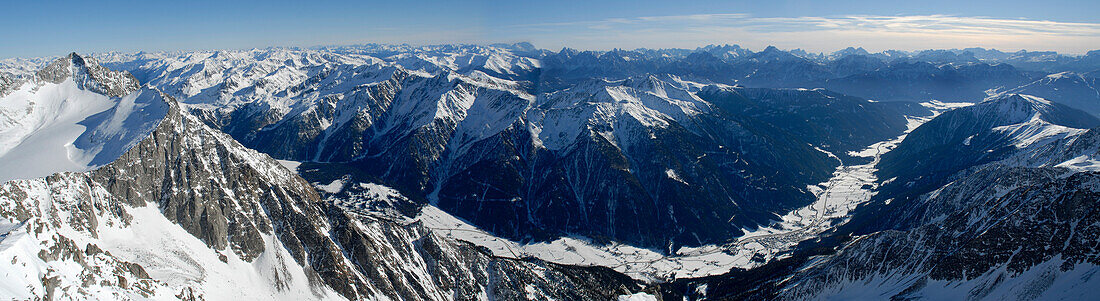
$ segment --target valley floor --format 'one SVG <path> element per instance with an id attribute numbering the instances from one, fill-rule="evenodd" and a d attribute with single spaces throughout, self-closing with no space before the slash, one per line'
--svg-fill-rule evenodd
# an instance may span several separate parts
<path id="1" fill-rule="evenodd" d="M 584 237 L 564 237 L 551 242 L 524 244 L 497 237 L 478 228 L 433 206 L 426 206 L 416 219 L 441 235 L 470 242 L 488 248 L 497 256 L 514 258 L 533 257 L 552 262 L 564 264 L 608 267 L 643 281 L 665 281 L 673 279 L 702 277 L 726 273 L 735 267 L 747 269 L 760 266 L 772 260 L 782 258 L 800 242 L 814 237 L 846 221 L 848 213 L 872 197 L 877 186 L 875 172 L 880 156 L 895 148 L 909 132 L 942 112 L 971 104 L 967 103 L 946 103 L 932 101 L 921 104 L 933 110 L 933 115 L 920 117 L 911 116 L 905 133 L 892 139 L 873 144 L 858 152 L 850 152 L 849 156 L 870 158 L 870 163 L 848 166 L 840 165 L 828 181 L 806 188 L 818 196 L 818 201 L 782 216 L 781 219 L 766 227 L 745 230 L 746 234 L 727 244 L 680 248 L 671 256 L 652 250 L 616 243 L 604 245 L 597 244 Z M 838 159 L 834 154 L 821 150 Z"/>

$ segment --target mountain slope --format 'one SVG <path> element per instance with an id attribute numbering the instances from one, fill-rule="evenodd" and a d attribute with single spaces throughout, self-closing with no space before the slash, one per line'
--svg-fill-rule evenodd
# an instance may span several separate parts
<path id="1" fill-rule="evenodd" d="M 962 170 L 989 162 L 1002 160 L 1024 150 L 1044 147 L 1048 143 L 1083 133 L 1086 129 L 1100 125 L 1100 120 L 1088 114 L 1048 100 L 1026 95 L 1006 95 L 992 98 L 976 105 L 947 112 L 915 130 L 895 150 L 883 157 L 879 178 L 888 180 L 881 190 L 886 194 L 901 199 L 908 199 L 941 186 L 950 180 L 949 176 Z"/>
<path id="2" fill-rule="evenodd" d="M 320 199 L 312 186 L 265 155 L 245 148 L 228 136 L 209 127 L 184 111 L 168 97 L 166 115 L 147 136 L 112 162 L 86 173 L 62 173 L 45 178 L 9 181 L 0 187 L 4 233 L 0 255 L 13 264 L 0 267 L 24 281 L 4 287 L 4 295 L 126 299 L 155 298 L 338 299 L 384 298 L 412 300 L 505 298 L 607 299 L 642 289 L 635 281 L 607 269 L 570 267 L 543 262 L 496 258 L 469 244 L 439 238 L 417 224 L 403 224 L 353 215 Z"/>
<path id="3" fill-rule="evenodd" d="M 814 197 L 805 187 L 825 181 L 838 162 L 815 147 L 846 156 L 847 152 L 896 136 L 905 128 L 905 114 L 920 114 L 901 105 L 873 103 L 828 92 L 754 90 L 749 100 L 726 101 L 723 92 L 701 99 L 703 85 L 684 78 L 706 78 L 705 69 L 693 69 L 633 51 L 591 52 L 564 51 L 534 59 L 495 48 L 443 46 L 415 48 L 369 46 L 314 50 L 275 49 L 166 55 L 142 54 L 129 63 L 122 56 L 111 59 L 179 98 L 192 113 L 246 145 L 283 160 L 306 161 L 308 181 L 326 184 L 348 176 L 353 183 L 382 183 L 419 202 L 434 204 L 493 233 L 514 240 L 544 240 L 573 235 L 604 238 L 671 252 L 680 247 L 728 242 L 745 228 L 757 226 L 812 201 Z M 774 49 L 753 56 L 752 65 L 801 66 L 814 62 Z M 729 71 L 728 64 L 705 52 L 683 58 L 696 65 Z M 677 74 L 649 74 L 664 67 Z M 855 120 L 874 120 L 866 127 Z M 600 79 L 601 74 L 624 79 Z"/>
<path id="4" fill-rule="evenodd" d="M 1100 118 L 1100 82 L 1093 76 L 1087 74 L 1068 72 L 1063 72 L 1049 75 L 1038 80 L 1004 92 L 1004 94 L 1028 94 L 1048 99 L 1091 114 L 1096 117 Z"/>
<path id="5" fill-rule="evenodd" d="M 899 61 L 873 71 L 829 79 L 824 87 L 842 93 L 882 101 L 910 101 L 919 102 L 933 100 L 948 102 L 975 102 L 986 97 L 988 91 L 1006 89 L 1019 86 L 1034 80 L 1029 76 L 1010 65 L 978 63 L 962 64 L 940 64 L 918 60 L 911 61 Z"/>
<path id="6" fill-rule="evenodd" d="M 139 88 L 135 79 L 127 73 L 110 71 L 74 53 L 53 62 L 30 79 L 17 84 L 18 88 L 0 98 L 0 181 L 40 177 L 61 171 L 84 171 L 110 162 L 135 144 L 155 128 L 168 109 L 160 92 Z"/>
<path id="7" fill-rule="evenodd" d="M 1097 124 L 1091 115 L 1034 96 L 1012 95 L 943 113 L 910 133 L 898 147 L 884 156 L 903 168 L 881 166 L 880 175 L 898 175 L 883 180 L 871 201 L 853 210 L 850 221 L 812 241 L 806 241 L 789 257 L 751 270 L 698 279 L 683 280 L 667 285 L 663 292 L 669 297 L 750 299 L 819 300 L 859 298 L 921 300 L 956 299 L 993 300 L 1007 298 L 1033 300 L 1088 298 L 1085 287 L 1098 285 L 1091 275 L 1099 269 L 1095 258 L 1096 224 L 1093 211 L 1098 210 L 1098 130 L 1064 126 L 1084 127 Z M 944 155 L 929 160 L 929 153 Z M 960 161 L 944 161 L 961 157 Z"/>
<path id="8" fill-rule="evenodd" d="M 883 169 L 883 174 L 899 176 L 893 180 L 887 180 L 875 201 L 855 213 L 855 233 L 862 233 L 833 254 L 810 260 L 790 276 L 777 279 L 774 293 L 785 299 L 816 299 L 866 297 L 872 296 L 907 299 L 1054 299 L 1085 298 L 1080 288 L 1098 285 L 1088 276 L 1097 271 L 1094 242 L 1097 231 L 1093 219 L 1098 208 L 1097 158 L 1097 120 L 1088 114 L 1041 98 L 1025 95 L 1010 95 L 990 99 L 977 105 L 945 113 L 913 132 L 891 155 L 899 155 L 889 159 L 911 162 L 905 169 Z M 913 158 L 923 156 L 916 149 L 935 149 L 959 161 L 940 161 L 933 166 Z"/>
<path id="9" fill-rule="evenodd" d="M 926 225 L 902 232 L 886 231 L 856 238 L 836 255 L 817 260 L 785 281 L 779 296 L 783 299 L 876 298 L 997 300 L 1007 298 L 1026 300 L 1088 299 L 1088 288 L 1099 284 L 1091 275 L 1100 270 L 1095 242 L 1100 231 L 1095 220 L 1100 198 L 1098 176 L 1094 171 L 1063 176 L 1064 170 L 1048 168 L 1007 168 L 987 169 L 966 178 L 946 190 L 982 192 L 968 199 L 960 211 L 945 211 Z M 931 202 L 956 195 L 946 192 L 931 197 Z"/>

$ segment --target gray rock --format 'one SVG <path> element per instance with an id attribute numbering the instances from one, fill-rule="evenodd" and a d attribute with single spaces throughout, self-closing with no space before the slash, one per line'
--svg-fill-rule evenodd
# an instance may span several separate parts
<path id="1" fill-rule="evenodd" d="M 58 84 L 73 76 L 75 82 L 83 89 L 113 97 L 121 97 L 135 91 L 141 87 L 136 78 L 126 71 L 113 71 L 98 65 L 94 59 L 82 57 L 74 52 L 51 63 L 36 73 L 36 79 L 43 81 Z"/>

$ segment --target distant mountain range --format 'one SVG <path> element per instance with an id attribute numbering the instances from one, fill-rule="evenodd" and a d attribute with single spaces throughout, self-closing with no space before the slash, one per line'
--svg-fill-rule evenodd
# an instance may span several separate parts
<path id="1" fill-rule="evenodd" d="M 551 51 L 523 43 L 491 45 L 377 45 L 184 52 L 70 54 L 61 58 L 0 59 L 0 226 L 0 270 L 17 277 L 0 294 L 17 298 L 344 299 L 540 299 L 595 300 L 649 296 L 667 299 L 996 298 L 1019 295 L 1029 299 L 1082 297 L 1098 267 L 1095 245 L 1100 139 L 1099 51 L 1077 56 L 1045 52 L 1006 53 L 983 49 L 869 52 L 857 47 L 823 55 L 769 47 L 757 53 L 734 45 L 659 50 Z"/>

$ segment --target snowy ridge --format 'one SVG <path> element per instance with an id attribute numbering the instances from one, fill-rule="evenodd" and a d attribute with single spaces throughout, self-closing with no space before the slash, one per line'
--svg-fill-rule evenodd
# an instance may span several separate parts
<path id="1" fill-rule="evenodd" d="M 906 231 L 885 231 L 858 237 L 835 254 L 814 259 L 792 276 L 784 277 L 779 299 L 889 298 L 896 297 L 926 299 L 959 299 L 998 300 L 1009 296 L 1025 300 L 1076 299 L 1098 283 L 1091 275 L 1100 270 L 1095 259 L 1085 254 L 1095 254 L 1096 225 L 1091 214 L 1100 208 L 1095 202 L 1099 186 L 1095 173 L 1079 173 L 1060 178 L 1059 171 L 1046 168 L 1005 168 L 980 171 L 946 188 L 953 191 L 930 196 L 933 204 L 949 203 L 961 193 L 968 194 L 958 210 L 945 210 L 945 214 L 929 220 L 926 225 Z M 1052 212 L 1073 213 L 1058 218 Z"/>
<path id="2" fill-rule="evenodd" d="M 490 293 L 506 298 L 602 299 L 635 292 L 639 287 L 623 279 L 595 281 L 599 271 L 574 271 L 567 267 L 491 258 L 463 244 L 434 238 L 430 231 L 412 225 L 400 226 L 366 217 L 354 219 L 337 210 L 326 209 L 306 183 L 268 157 L 240 146 L 227 136 L 174 109 L 153 134 L 119 160 L 85 174 L 67 173 L 41 179 L 12 181 L 0 186 L 0 202 L 4 202 L 5 227 L 13 223 L 47 225 L 30 241 L 17 229 L 7 242 L 21 244 L 25 252 L 0 252 L 7 262 L 27 262 L 35 270 L 9 269 L 11 275 L 27 275 L 27 287 L 10 289 L 10 296 L 40 296 L 52 294 L 74 298 L 138 299 L 148 298 L 232 298 L 285 300 L 383 298 L 421 300 L 450 299 L 440 296 L 477 296 L 486 300 Z M 63 246 L 58 256 L 35 261 L 27 255 L 56 244 Z M 441 268 L 444 264 L 461 283 L 435 278 L 430 272 Z M 193 206 L 186 202 L 196 202 L 212 219 L 193 217 L 181 209 Z M 189 162 L 187 167 L 171 170 L 165 183 L 155 177 L 173 162 Z M 109 271 L 119 265 L 134 274 L 89 275 L 87 271 Z M 73 254 L 93 254 L 101 249 L 111 255 L 93 261 Z M 82 281 L 102 277 L 113 280 L 90 286 Z M 196 182 L 178 170 L 189 170 L 199 175 Z M 159 152 L 197 157 L 178 160 Z M 233 221 L 228 229 L 208 221 Z M 570 273 L 596 273 L 589 277 L 565 276 Z M 484 283 L 489 274 L 508 275 Z M 166 162 L 141 159 L 167 156 Z M 613 285 L 623 290 L 608 290 L 602 285 Z M 383 190 L 379 197 L 394 194 Z M 46 271 L 41 279 L 35 271 Z M 160 149 L 169 146 L 180 149 Z"/>
<path id="3" fill-rule="evenodd" d="M 141 71 L 135 74 L 148 84 L 180 99 L 183 103 L 197 105 L 215 105 L 219 107 L 230 107 L 261 99 L 267 99 L 268 95 L 287 89 L 334 65 L 374 65 L 380 63 L 379 59 L 362 55 L 344 55 L 305 50 L 277 49 L 254 49 L 245 51 L 216 51 L 175 54 L 165 53 L 113 54 L 100 59 L 104 64 L 113 68 Z M 270 102 L 284 109 L 288 104 L 276 100 Z"/>
<path id="4" fill-rule="evenodd" d="M 673 121 L 690 126 L 692 117 L 708 111 L 710 105 L 685 89 L 651 76 L 650 77 L 617 81 L 596 80 L 568 89 L 547 94 L 541 97 L 536 105 L 540 110 L 529 113 L 533 126 L 537 128 L 536 144 L 551 150 L 564 151 L 580 137 L 588 131 L 596 131 L 609 140 L 622 148 L 634 143 L 628 139 L 638 136 L 629 132 L 635 130 L 650 131 L 654 128 L 663 128 Z"/>
<path id="5" fill-rule="evenodd" d="M 0 185 L 1 256 L 12 265 L 0 265 L 5 273 L 27 280 L 0 287 L 3 296 L 120 299 L 264 299 L 287 300 L 316 299 L 371 299 L 436 300 L 462 297 L 518 299 L 604 299 L 637 292 L 642 287 L 625 277 L 601 270 L 495 258 L 465 244 L 434 237 L 431 232 L 413 225 L 399 225 L 366 217 L 355 217 L 322 201 L 308 183 L 266 155 L 246 148 L 224 133 L 211 128 L 170 101 L 155 129 L 107 165 L 84 173 L 60 173 L 44 178 L 11 181 Z M 114 139 L 109 130 L 131 135 L 126 129 L 141 131 L 149 123 L 129 121 L 142 97 L 138 95 L 99 115 L 88 140 Z M 437 278 L 432 271 L 447 270 L 453 278 Z"/>
<path id="6" fill-rule="evenodd" d="M 0 252 L 6 262 L 23 262 L 22 270 L 6 270 L 7 275 L 41 275 L 46 278 L 57 278 L 56 282 L 44 283 L 32 278 L 20 286 L 2 294 L 8 296 L 64 296 L 70 298 L 143 299 L 168 299 L 181 296 L 292 299 L 334 299 L 335 293 L 330 290 L 311 286 L 303 269 L 287 262 L 292 256 L 270 236 L 263 237 L 265 244 L 279 254 L 265 254 L 249 263 L 232 252 L 219 252 L 167 219 L 154 207 L 135 207 L 119 204 L 115 196 L 83 174 L 62 174 L 45 179 L 9 182 L 0 187 L 0 201 L 23 216 L 33 216 L 18 228 L 22 237 L 5 237 L 5 245 L 12 238 L 24 251 Z M 39 249 L 54 253 L 53 257 L 29 256 Z M 285 281 L 282 285 L 300 289 L 280 290 L 276 284 Z M 85 205 L 81 202 L 94 202 L 94 206 Z M 18 195 L 25 195 L 27 199 L 17 199 Z M 89 278 L 94 285 L 87 285 Z"/>
<path id="7" fill-rule="evenodd" d="M 942 115 L 923 130 L 937 131 L 936 135 L 954 141 L 967 137 L 957 148 L 965 152 L 1001 153 L 988 163 L 975 163 L 947 177 L 948 181 L 934 190 L 889 208 L 889 229 L 856 237 L 833 254 L 808 259 L 798 271 L 789 276 L 777 277 L 778 299 L 816 300 L 859 298 L 952 299 L 997 300 L 1007 298 L 1027 300 L 1068 299 L 1082 298 L 1082 292 L 1098 284 L 1091 275 L 1099 270 L 1098 263 L 1086 254 L 1095 254 L 1095 216 L 1098 188 L 1094 162 L 1098 145 L 1095 131 L 1074 127 L 1098 123 L 1095 119 L 1051 101 L 1028 95 L 1000 95 L 970 107 Z M 928 132 L 921 132 L 922 140 L 931 137 Z M 891 206 L 889 199 L 877 206 Z M 916 146 L 908 143 L 898 149 Z M 894 178 L 883 182 L 889 186 Z"/>
<path id="8" fill-rule="evenodd" d="M 997 93 L 997 95 L 1024 94 L 1032 95 L 1056 101 L 1060 103 L 1086 112 L 1100 118 L 1100 84 L 1095 76 L 1090 76 L 1085 74 L 1068 71 L 1050 74 L 1025 85 Z"/>
<path id="9" fill-rule="evenodd" d="M 68 57 L 59 59 L 38 73 L 36 80 L 23 82 L 17 90 L 0 97 L 0 182 L 15 179 L 26 179 L 45 176 L 62 171 L 84 171 L 107 164 L 135 145 L 157 126 L 166 113 L 169 100 L 158 91 L 150 89 L 138 89 L 129 74 L 112 72 L 73 54 Z"/>
<path id="10" fill-rule="evenodd" d="M 980 106 L 985 107 L 992 106 L 997 109 L 984 109 L 982 114 L 996 114 L 1006 119 L 990 130 L 1008 139 L 1009 145 L 1015 149 L 1010 157 L 1000 160 L 997 166 L 1026 166 L 1031 167 L 1060 166 L 1069 168 L 1079 172 L 1091 170 L 1097 146 L 1087 146 L 1094 140 L 1095 132 L 1085 127 L 1089 125 L 1100 125 L 1095 119 L 1084 116 L 1060 117 L 1056 105 L 1049 100 L 1029 95 L 1015 95 L 998 98 L 995 97 Z"/>
<path id="11" fill-rule="evenodd" d="M 699 185 L 705 181 L 724 181 L 720 175 L 710 175 L 712 166 L 693 166 L 712 159 L 706 153 L 731 162 L 710 162 L 702 164 L 733 164 L 738 177 L 753 177 L 737 189 L 767 190 L 760 183 L 771 179 L 747 172 L 744 165 L 754 164 L 738 158 L 742 154 L 714 143 L 766 148 L 766 144 L 730 120 L 718 120 L 713 105 L 695 94 L 706 86 L 674 75 L 642 76 L 619 80 L 593 79 L 563 90 L 532 95 L 526 81 L 501 78 L 482 69 L 460 71 L 443 68 L 436 73 L 387 64 L 327 66 L 283 90 L 263 90 L 274 97 L 249 102 L 245 96 L 260 90 L 240 90 L 238 105 L 212 106 L 226 115 L 205 115 L 200 95 L 190 106 L 204 122 L 220 127 L 242 142 L 282 159 L 328 163 L 361 162 L 378 176 L 390 180 L 394 188 L 413 191 L 409 196 L 427 198 L 426 202 L 462 202 L 461 206 L 474 207 L 473 201 L 494 201 L 479 196 L 481 188 L 497 190 L 496 183 L 485 181 L 470 184 L 456 183 L 469 177 L 462 173 L 478 172 L 477 164 L 505 163 L 504 168 L 519 168 L 529 186 L 543 183 L 535 164 L 564 162 L 563 158 L 587 164 L 608 144 L 616 167 L 600 177 L 650 177 L 649 164 L 657 164 L 657 175 L 675 185 L 718 195 L 718 203 L 737 197 L 732 191 Z M 564 167 L 566 184 L 575 190 L 569 202 L 544 202 L 535 186 L 505 193 L 533 194 L 507 196 L 504 200 L 530 202 L 527 218 L 550 218 L 529 212 L 543 205 L 575 207 L 568 203 L 597 207 L 586 197 L 626 197 L 598 195 L 615 193 L 582 179 L 592 172 L 579 163 Z M 677 156 L 684 144 L 680 132 L 711 138 L 718 137 L 735 141 L 706 141 L 696 153 L 678 166 L 648 157 L 661 150 Z M 814 91 L 793 91 L 787 97 L 817 96 L 807 104 L 828 106 L 834 97 Z M 357 182 L 330 178 L 318 181 L 328 193 L 335 193 Z M 549 208 L 569 215 L 588 216 L 588 208 Z M 653 198 L 663 192 L 656 188 L 636 187 L 638 195 Z M 631 224 L 608 213 L 605 223 Z M 467 187 L 469 191 L 448 195 L 447 187 Z M 643 168 L 629 169 L 616 160 L 630 160 Z M 864 100 L 844 99 L 859 110 Z M 722 213 L 721 221 L 733 220 L 732 214 Z M 661 209 L 661 215 L 673 216 L 672 210 Z M 699 219 L 711 217 L 689 212 Z M 702 118 L 713 124 L 700 125 Z M 233 69 L 230 74 L 246 72 Z M 693 240 L 689 234 L 680 239 Z M 801 191 L 807 199 L 813 195 Z M 626 212 L 632 206 L 621 205 Z"/>

